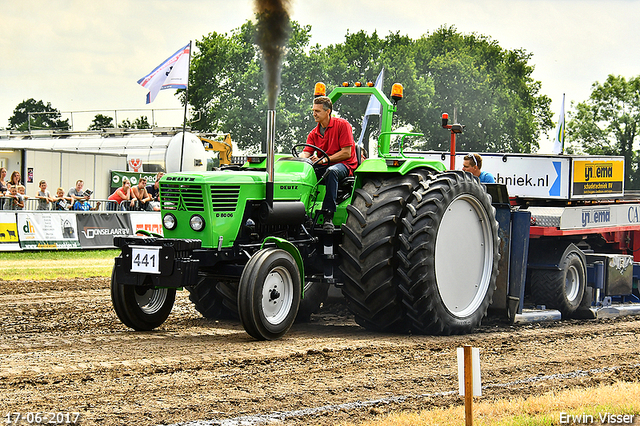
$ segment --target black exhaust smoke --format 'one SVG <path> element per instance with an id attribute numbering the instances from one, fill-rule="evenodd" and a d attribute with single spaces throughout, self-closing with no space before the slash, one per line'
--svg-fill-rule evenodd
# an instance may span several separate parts
<path id="1" fill-rule="evenodd" d="M 277 99 L 280 89 L 280 82 L 282 61 L 288 42 L 290 30 L 290 23 L 287 0 L 256 0 L 256 11 L 258 19 L 257 30 L 257 43 L 262 51 L 265 70 L 265 82 L 268 100 L 268 109 L 275 109 Z"/>
<path id="2" fill-rule="evenodd" d="M 290 30 L 289 14 L 287 10 L 288 0 L 256 0 L 256 11 L 258 19 L 257 30 L 257 43 L 262 51 L 265 74 L 265 83 L 268 103 L 267 130 L 267 137 L 261 151 L 267 153 L 267 169 L 266 200 L 269 206 L 273 208 L 273 193 L 275 137 L 275 109 L 280 88 L 282 62 L 288 41 Z"/>

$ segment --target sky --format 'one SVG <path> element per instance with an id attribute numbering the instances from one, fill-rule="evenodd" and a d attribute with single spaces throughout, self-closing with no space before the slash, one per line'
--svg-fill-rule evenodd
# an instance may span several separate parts
<path id="1" fill-rule="evenodd" d="M 72 118 L 74 130 L 85 130 L 96 114 L 118 110 L 118 122 L 146 115 L 152 120 L 151 108 L 155 109 L 154 120 L 159 126 L 180 127 L 182 122 L 181 105 L 173 90 L 163 90 L 152 104 L 144 104 L 147 90 L 137 84 L 138 80 L 191 40 L 200 40 L 210 32 L 229 33 L 254 16 L 254 0 L 24 0 L 18 1 L 0 0 L 0 129 L 6 127 L 15 107 L 24 100 L 31 98 L 48 102 L 62 112 L 77 111 Z M 533 55 L 529 63 L 535 67 L 532 77 L 541 83 L 541 93 L 551 97 L 554 121 L 558 119 L 564 92 L 567 111 L 572 111 L 571 102 L 583 102 L 589 97 L 593 82 L 604 82 L 610 73 L 628 78 L 640 75 L 640 24 L 640 0 L 454 0 L 444 1 L 422 0 L 290 0 L 290 17 L 303 25 L 311 25 L 312 43 L 323 46 L 343 42 L 345 34 L 363 30 L 370 34 L 375 31 L 382 37 L 397 31 L 414 39 L 433 32 L 443 25 L 456 27 L 459 32 L 480 34 L 491 37 L 504 49 L 523 49 Z M 551 150 L 544 135 L 540 152 Z"/>

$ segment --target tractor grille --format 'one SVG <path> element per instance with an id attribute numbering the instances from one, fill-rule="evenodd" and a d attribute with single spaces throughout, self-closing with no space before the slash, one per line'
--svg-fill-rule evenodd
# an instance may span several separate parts
<path id="1" fill-rule="evenodd" d="M 240 190 L 240 186 L 212 186 L 211 191 L 212 203 L 213 211 L 220 212 L 231 212 L 235 211 L 237 204 Z"/>
<path id="2" fill-rule="evenodd" d="M 198 211 L 204 211 L 204 202 L 202 186 L 200 185 L 177 183 L 165 183 L 160 185 L 161 193 L 162 209 L 169 210 Z"/>

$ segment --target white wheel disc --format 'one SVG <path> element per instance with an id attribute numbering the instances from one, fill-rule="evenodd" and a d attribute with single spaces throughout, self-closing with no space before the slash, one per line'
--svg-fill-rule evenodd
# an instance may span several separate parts
<path id="1" fill-rule="evenodd" d="M 473 314 L 480 306 L 484 299 L 491 281 L 494 253 L 492 230 L 488 216 L 478 199 L 468 194 L 461 194 L 450 203 L 442 217 L 435 246 L 435 271 L 438 290 L 445 306 L 453 315 L 463 318 Z"/>
<path id="2" fill-rule="evenodd" d="M 567 270 L 565 281 L 565 290 L 566 296 L 568 301 L 574 302 L 578 295 L 580 288 L 580 277 L 578 271 L 575 266 L 571 265 Z"/>
<path id="3" fill-rule="evenodd" d="M 163 306 L 167 298 L 167 294 L 168 290 L 165 288 L 160 289 L 149 289 L 143 293 L 139 293 L 139 289 L 136 289 L 135 294 L 135 298 L 138 305 L 143 312 L 148 315 L 152 315 L 159 311 Z"/>
<path id="4" fill-rule="evenodd" d="M 262 290 L 262 309 L 266 320 L 273 325 L 277 325 L 286 319 L 291 309 L 293 302 L 293 281 L 289 272 L 286 268 L 279 266 L 270 271 L 264 283 Z"/>

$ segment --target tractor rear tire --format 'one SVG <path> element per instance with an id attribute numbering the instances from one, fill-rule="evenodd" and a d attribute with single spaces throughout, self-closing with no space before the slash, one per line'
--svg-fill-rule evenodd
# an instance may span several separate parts
<path id="1" fill-rule="evenodd" d="M 284 250 L 270 247 L 256 252 L 250 259 L 246 265 L 241 276 L 238 289 L 238 311 L 242 325 L 247 333 L 258 340 L 275 340 L 283 336 L 294 323 L 300 302 L 302 286 L 299 269 L 292 255 Z"/>
<path id="2" fill-rule="evenodd" d="M 186 288 L 189 292 L 189 300 L 193 303 L 195 308 L 204 318 L 211 319 L 219 319 L 228 318 L 232 315 L 226 308 L 223 303 L 223 297 L 218 293 L 216 288 L 219 282 L 206 276 L 201 276 L 195 286 Z"/>
<path id="3" fill-rule="evenodd" d="M 216 290 L 217 294 L 221 297 L 224 310 L 228 313 L 229 317 L 232 318 L 238 319 L 238 281 L 230 281 L 218 281 L 216 285 Z"/>
<path id="4" fill-rule="evenodd" d="M 531 272 L 531 288 L 533 298 L 537 304 L 544 305 L 548 308 L 559 310 L 562 314 L 562 318 L 571 318 L 580 306 L 585 292 L 586 284 L 586 268 L 579 253 L 574 250 L 569 249 L 563 256 L 559 264 L 561 270 L 543 269 L 533 269 Z"/>
<path id="5" fill-rule="evenodd" d="M 343 242 L 340 247 L 340 268 L 345 276 L 345 281 L 342 291 L 348 306 L 354 315 L 357 323 L 370 330 L 388 332 L 405 332 L 409 331 L 398 283 L 396 252 L 397 250 L 400 219 L 405 214 L 405 207 L 413 192 L 420 182 L 425 180 L 428 172 L 422 171 L 401 176 L 394 175 L 383 178 L 364 177 L 362 187 L 355 189 L 351 204 L 347 207 L 348 217 L 342 228 L 344 235 Z"/>
<path id="6" fill-rule="evenodd" d="M 496 285 L 499 256 L 498 224 L 495 218 L 495 210 L 491 204 L 491 198 L 477 178 L 466 172 L 450 171 L 432 176 L 420 185 L 413 194 L 407 206 L 407 213 L 402 219 L 402 231 L 400 236 L 399 263 L 400 286 L 414 333 L 445 335 L 469 333 L 480 324 L 491 302 Z"/>
<path id="7" fill-rule="evenodd" d="M 158 327 L 163 324 L 170 314 L 175 301 L 176 289 L 146 287 L 133 285 L 122 285 L 116 281 L 115 266 L 111 278 L 111 296 L 114 309 L 118 317 L 126 326 L 138 331 L 149 331 Z"/>
<path id="8" fill-rule="evenodd" d="M 317 313 L 320 309 L 327 298 L 330 285 L 331 284 L 319 282 L 306 282 L 304 289 L 303 298 L 301 299 L 295 323 L 300 323 L 309 322 L 311 314 Z"/>

